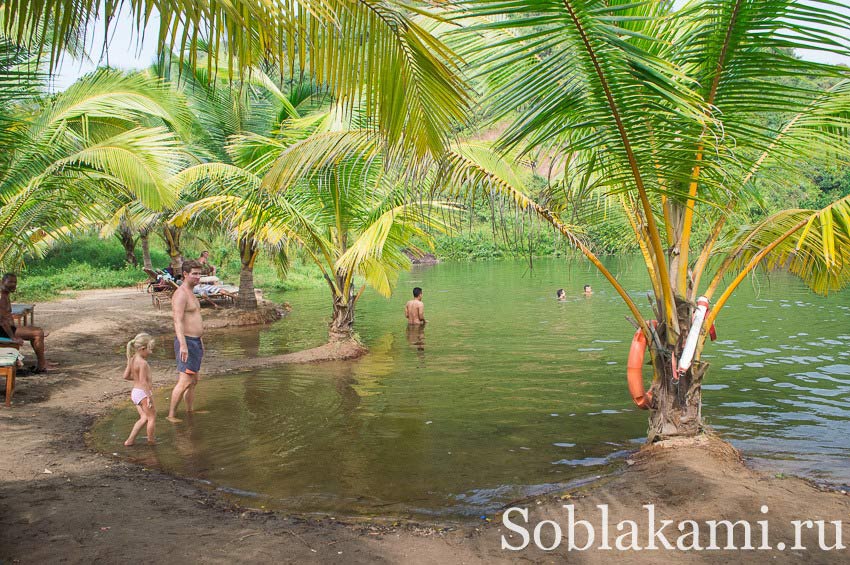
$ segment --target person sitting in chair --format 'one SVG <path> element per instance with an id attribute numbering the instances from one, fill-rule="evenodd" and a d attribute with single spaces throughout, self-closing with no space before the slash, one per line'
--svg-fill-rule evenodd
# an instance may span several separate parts
<path id="1" fill-rule="evenodd" d="M 197 260 L 197 261 L 201 266 L 202 276 L 212 276 L 216 275 L 216 267 L 209 262 L 209 251 L 204 250 L 201 253 Z"/>
<path id="2" fill-rule="evenodd" d="M 42 328 L 31 326 L 16 327 L 13 323 L 10 294 L 16 291 L 17 285 L 17 276 L 13 273 L 6 273 L 0 282 L 0 337 L 5 337 L 12 340 L 20 345 L 25 340 L 30 342 L 37 358 L 37 365 L 30 369 L 36 373 L 47 372 L 47 364 L 44 351 L 44 342 L 45 334 Z"/>

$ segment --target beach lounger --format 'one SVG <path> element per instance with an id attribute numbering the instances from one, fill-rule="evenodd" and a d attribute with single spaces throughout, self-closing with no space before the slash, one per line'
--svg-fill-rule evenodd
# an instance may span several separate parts
<path id="1" fill-rule="evenodd" d="M 173 293 L 179 286 L 167 271 L 158 271 L 146 268 L 142 270 L 149 276 L 149 281 L 147 284 L 147 290 L 151 295 L 152 304 L 159 310 L 163 305 L 171 302 Z"/>
<path id="2" fill-rule="evenodd" d="M 210 304 L 215 307 L 226 306 L 234 306 L 239 291 L 238 287 L 230 285 L 221 285 L 199 284 L 193 290 L 194 294 L 198 296 L 203 301 Z"/>
<path id="3" fill-rule="evenodd" d="M 160 274 L 156 271 L 152 269 L 146 268 L 142 268 L 143 272 L 148 276 L 148 280 L 141 281 L 137 284 L 137 288 L 142 292 L 151 292 L 151 287 L 159 280 Z"/>
<path id="4" fill-rule="evenodd" d="M 157 309 L 161 309 L 162 305 L 170 303 L 172 299 L 174 291 L 175 291 L 179 288 L 177 283 L 173 279 L 166 277 L 161 277 L 157 283 L 163 286 L 162 290 L 152 292 L 152 302 Z"/>
<path id="5" fill-rule="evenodd" d="M 17 367 L 22 366 L 23 358 L 17 348 L 19 345 L 9 340 L 5 339 L 0 341 L 6 341 L 12 343 L 0 345 L 0 377 L 5 377 L 5 405 L 10 408 L 12 398 L 14 393 Z"/>

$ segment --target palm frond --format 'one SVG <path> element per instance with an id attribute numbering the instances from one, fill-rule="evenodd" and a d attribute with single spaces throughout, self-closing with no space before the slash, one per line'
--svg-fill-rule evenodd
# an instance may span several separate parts
<path id="1" fill-rule="evenodd" d="M 785 210 L 772 215 L 755 225 L 741 230 L 725 245 L 725 251 L 734 253 L 734 258 L 726 271 L 742 272 L 747 266 L 754 267 L 753 261 L 757 259 L 759 265 L 768 270 L 781 268 L 786 269 L 798 276 L 815 292 L 824 294 L 844 288 L 850 281 L 850 196 L 840 199 L 820 210 L 807 210 L 797 209 Z"/>
<path id="2" fill-rule="evenodd" d="M 246 72 L 269 56 L 293 74 L 306 71 L 314 76 L 319 86 L 328 86 L 350 109 L 362 103 L 391 143 L 405 145 L 420 154 L 440 152 L 452 123 L 463 120 L 468 99 L 457 71 L 457 57 L 426 30 L 421 9 L 418 15 L 397 4 L 367 0 L 234 0 L 228 2 L 139 0 L 109 0 L 102 6 L 100 0 L 42 0 L 38 2 L 7 2 L 1 5 L 7 35 L 21 44 L 47 26 L 51 31 L 51 63 L 55 63 L 81 23 L 93 21 L 102 13 L 107 29 L 120 7 L 128 9 L 137 33 L 142 35 L 155 9 L 160 19 L 156 40 L 165 50 L 185 54 L 193 66 L 198 60 L 199 50 L 207 50 L 214 61 L 225 51 L 229 67 Z"/>
<path id="3" fill-rule="evenodd" d="M 176 194 L 165 180 L 177 172 L 185 160 L 180 151 L 180 144 L 173 134 L 164 128 L 136 128 L 98 143 L 87 146 L 54 162 L 42 175 L 47 176 L 57 174 L 70 167 L 81 167 L 90 168 L 116 180 L 116 185 L 121 187 L 147 207 L 153 209 L 167 207 L 176 202 Z"/>

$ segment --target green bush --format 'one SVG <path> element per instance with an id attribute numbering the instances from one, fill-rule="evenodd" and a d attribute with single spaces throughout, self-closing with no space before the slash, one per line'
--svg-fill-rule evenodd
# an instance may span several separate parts
<path id="1" fill-rule="evenodd" d="M 70 243 L 61 243 L 50 250 L 43 258 L 29 260 L 19 274 L 18 290 L 15 295 L 15 301 L 33 302 L 55 299 L 64 291 L 131 286 L 146 278 L 141 269 L 142 259 L 140 246 L 137 251 L 138 268 L 128 267 L 124 261 L 124 250 L 120 243 L 114 238 L 101 239 L 95 235 L 82 237 Z M 152 250 L 152 260 L 155 265 L 167 265 L 167 255 L 161 250 Z"/>
<path id="2" fill-rule="evenodd" d="M 18 288 L 15 298 L 18 301 L 32 302 L 49 300 L 55 298 L 64 291 L 131 286 L 146 278 L 139 269 L 129 268 L 116 269 L 101 267 L 96 267 L 86 263 L 72 262 L 61 269 L 57 268 L 38 274 L 29 271 L 20 273 Z"/>
<path id="3" fill-rule="evenodd" d="M 59 244 L 50 250 L 43 259 L 36 259 L 27 262 L 26 272 L 33 275 L 50 274 L 66 268 L 74 264 L 85 264 L 95 268 L 104 268 L 116 270 L 120 270 L 126 267 L 124 259 L 125 255 L 123 248 L 116 238 L 101 239 L 95 235 L 82 237 L 72 242 Z M 166 253 L 156 247 L 156 239 L 152 238 L 151 254 L 154 266 L 168 266 L 168 257 Z M 137 244 L 136 255 L 140 271 L 142 263 L 142 257 L 141 246 Z"/>

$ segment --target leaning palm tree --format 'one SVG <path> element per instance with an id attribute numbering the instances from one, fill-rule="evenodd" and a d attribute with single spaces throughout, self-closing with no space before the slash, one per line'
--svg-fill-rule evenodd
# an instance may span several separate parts
<path id="1" fill-rule="evenodd" d="M 786 210 L 748 226 L 730 228 L 727 221 L 773 187 L 793 181 L 792 163 L 798 160 L 847 162 L 850 152 L 850 70 L 795 58 L 793 48 L 817 49 L 847 55 L 850 17 L 829 0 L 695 0 L 677 9 L 673 2 L 632 2 L 628 0 L 532 0 L 520 3 L 497 0 L 469 0 L 457 17 L 466 24 L 453 41 L 486 83 L 491 112 L 498 118 L 515 112 L 517 116 L 500 140 L 500 148 L 524 154 L 581 155 L 583 163 L 595 163 L 592 178 L 600 178 L 607 193 L 619 196 L 652 283 L 653 315 L 645 315 L 633 298 L 559 215 L 527 197 L 511 181 L 490 172 L 470 155 L 448 151 L 442 163 L 446 186 L 481 187 L 511 195 L 517 205 L 556 227 L 602 272 L 625 302 L 643 339 L 649 344 L 654 376 L 650 391 L 632 390 L 637 404 L 650 410 L 650 438 L 695 434 L 701 428 L 701 383 L 708 365 L 700 360 L 708 330 L 738 285 L 758 267 L 787 267 L 819 293 L 843 287 L 850 276 L 850 197 L 840 200 L 821 210 Z M 693 233 L 708 234 L 696 242 Z M 706 302 L 715 301 L 706 314 Z"/>
<path id="2" fill-rule="evenodd" d="M 352 338 L 356 304 L 368 285 L 383 296 L 390 296 L 397 282 L 399 272 L 410 268 L 411 260 L 405 251 L 421 255 L 422 251 L 414 241 L 431 242 L 431 231 L 445 229 L 441 221 L 430 213 L 445 204 L 411 200 L 403 179 L 389 170 L 381 157 L 374 154 L 370 160 L 350 159 L 303 171 L 301 178 L 287 188 L 275 167 L 265 178 L 263 183 L 272 190 L 286 189 L 285 197 L 298 217 L 287 221 L 297 227 L 312 258 L 322 271 L 332 296 L 333 305 L 328 337 L 333 342 Z M 305 162 L 309 156 L 332 140 L 346 135 L 363 136 L 362 132 L 334 132 L 315 135 L 289 149 L 277 164 L 289 168 L 296 162 Z M 362 277 L 361 283 L 354 277 Z"/>
<path id="3" fill-rule="evenodd" d="M 42 252 L 46 241 L 68 236 L 76 230 L 87 229 L 111 216 L 123 200 L 134 199 L 151 209 L 172 203 L 176 198 L 166 180 L 183 165 L 182 144 L 173 131 L 185 131 L 190 122 L 186 110 L 161 82 L 111 71 L 100 71 L 80 80 L 64 92 L 38 105 L 20 104 L 7 112 L 4 136 L 15 140 L 5 147 L 0 162 L 0 264 L 18 266 L 25 255 Z"/>

